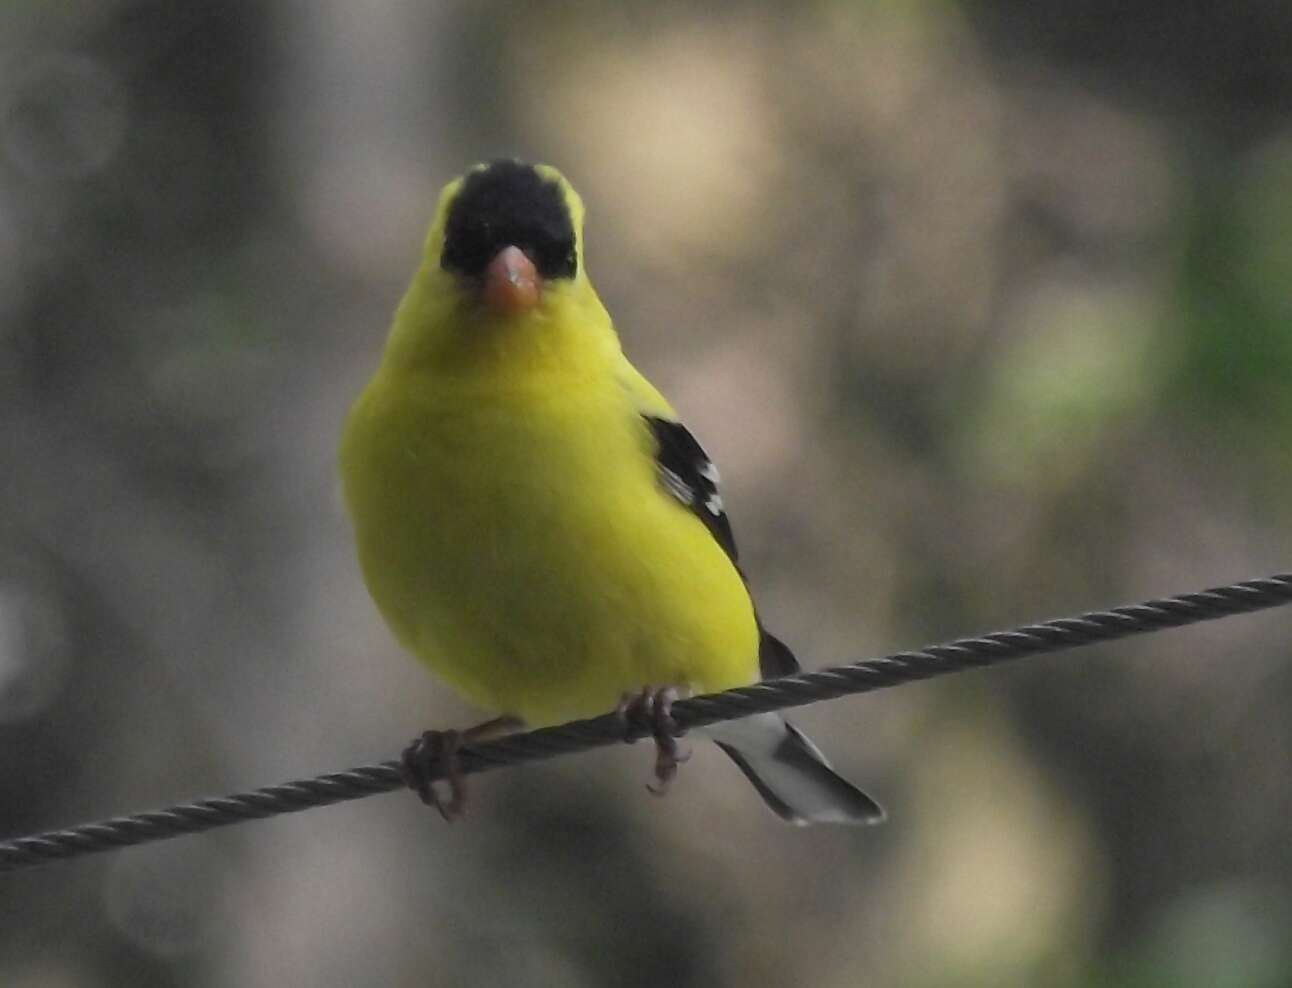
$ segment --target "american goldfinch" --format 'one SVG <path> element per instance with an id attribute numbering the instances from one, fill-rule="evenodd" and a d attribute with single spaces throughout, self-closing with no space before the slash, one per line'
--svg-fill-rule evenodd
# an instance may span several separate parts
<path id="1" fill-rule="evenodd" d="M 414 280 L 397 310 L 381 364 L 347 418 L 340 458 L 345 496 L 354 525 L 360 564 L 371 595 L 398 641 L 472 702 L 502 715 L 467 738 L 523 724 L 534 728 L 620 709 L 627 716 L 649 718 L 659 747 L 655 775 L 666 784 L 679 760 L 669 729 L 668 709 L 675 690 L 710 693 L 797 671 L 791 650 L 762 628 L 741 569 L 713 463 L 661 394 L 630 364 L 584 266 L 583 202 L 563 176 L 550 167 L 502 159 L 475 167 L 444 187 Z M 813 743 L 777 715 L 763 715 L 714 727 L 708 732 L 743 771 L 772 810 L 790 822 L 870 823 L 884 817 L 877 803 L 835 773 Z M 411 785 L 449 817 L 462 808 L 462 780 L 447 766 L 454 797 L 446 804 L 425 780 L 431 763 L 451 759 L 463 734 L 430 731 L 404 755 Z"/>

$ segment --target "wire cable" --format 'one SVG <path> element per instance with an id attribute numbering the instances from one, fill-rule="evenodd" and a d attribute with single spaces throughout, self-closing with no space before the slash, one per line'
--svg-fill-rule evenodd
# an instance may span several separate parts
<path id="1" fill-rule="evenodd" d="M 967 669 L 1292 604 L 1292 572 L 1201 591 L 1093 612 L 954 641 L 677 701 L 671 711 L 679 732 L 763 712 L 877 690 Z M 354 799 L 404 787 L 399 762 L 390 761 L 221 797 L 201 799 L 156 811 L 125 816 L 0 842 L 0 871 L 8 871 Z M 468 774 L 550 758 L 648 736 L 645 724 L 628 727 L 613 713 L 461 747 L 461 769 Z"/>

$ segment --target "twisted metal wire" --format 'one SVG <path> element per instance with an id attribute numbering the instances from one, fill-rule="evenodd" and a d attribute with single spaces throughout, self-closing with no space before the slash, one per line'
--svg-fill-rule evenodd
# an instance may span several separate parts
<path id="1" fill-rule="evenodd" d="M 671 708 L 679 732 L 753 714 L 877 690 L 966 669 L 1270 608 L 1292 603 L 1292 574 L 1278 574 L 1265 578 L 1040 623 L 768 681 L 723 692 L 681 699 Z M 188 834 L 245 821 L 361 798 L 404 786 L 398 761 L 386 762 L 221 797 L 202 799 L 161 810 L 107 820 L 0 842 L 0 872 Z M 614 713 L 461 748 L 462 772 L 475 773 L 643 738 L 650 732 L 644 725 L 625 726 Z"/>

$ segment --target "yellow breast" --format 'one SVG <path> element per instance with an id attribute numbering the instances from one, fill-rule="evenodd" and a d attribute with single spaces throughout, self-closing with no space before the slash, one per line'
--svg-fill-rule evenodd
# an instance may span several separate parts
<path id="1" fill-rule="evenodd" d="M 624 690 L 675 683 L 710 692 L 757 679 L 758 634 L 749 595 L 737 571 L 701 523 L 663 491 L 657 480 L 647 428 L 621 386 L 608 377 L 546 392 L 451 394 L 412 371 L 381 371 L 352 411 L 342 448 L 342 470 L 365 579 L 382 613 L 402 643 L 474 702 L 538 726 L 611 710 Z"/>

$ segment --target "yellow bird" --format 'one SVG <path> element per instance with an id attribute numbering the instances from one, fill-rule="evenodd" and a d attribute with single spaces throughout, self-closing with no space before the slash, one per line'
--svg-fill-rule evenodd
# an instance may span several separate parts
<path id="1" fill-rule="evenodd" d="M 584 266 L 582 200 L 561 174 L 550 167 L 502 159 L 475 167 L 444 187 L 414 280 L 397 310 L 380 367 L 351 409 L 339 458 L 361 566 L 371 595 L 398 641 L 471 701 L 502 716 L 468 733 L 428 732 L 404 754 L 409 783 L 449 818 L 461 811 L 464 788 L 454 754 L 460 741 L 519 726 L 540 727 L 613 710 L 650 722 L 659 748 L 655 774 L 664 787 L 679 761 L 670 731 L 669 705 L 676 692 L 715 692 L 799 669 L 790 650 L 761 627 L 718 489 L 718 471 L 660 393 L 628 361 Z M 870 823 L 884 817 L 877 803 L 835 773 L 814 745 L 777 715 L 762 715 L 708 729 L 778 815 L 794 822 Z M 453 798 L 446 803 L 426 780 L 437 764 L 449 777 Z"/>

